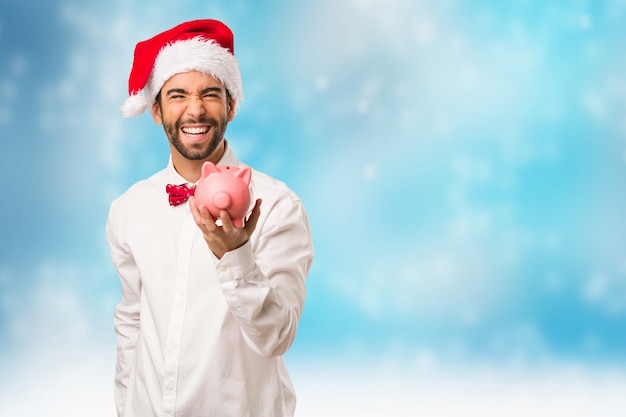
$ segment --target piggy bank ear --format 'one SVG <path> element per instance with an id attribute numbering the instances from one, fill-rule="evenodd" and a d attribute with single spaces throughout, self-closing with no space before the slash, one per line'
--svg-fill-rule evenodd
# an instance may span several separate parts
<path id="1" fill-rule="evenodd" d="M 250 167 L 246 167 L 241 169 L 234 175 L 237 177 L 242 178 L 245 183 L 249 185 L 251 178 L 251 171 Z"/>
<path id="2" fill-rule="evenodd" d="M 207 178 L 210 174 L 219 172 L 218 168 L 212 163 L 212 162 L 208 161 L 203 164 L 201 174 L 202 178 Z"/>

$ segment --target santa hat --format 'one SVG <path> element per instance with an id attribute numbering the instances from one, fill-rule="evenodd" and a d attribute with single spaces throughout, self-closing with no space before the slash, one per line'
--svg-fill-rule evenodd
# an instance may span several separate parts
<path id="1" fill-rule="evenodd" d="M 232 31 L 224 24 L 216 20 L 205 19 L 186 22 L 137 44 L 134 53 L 134 60 L 129 79 L 129 96 L 121 107 L 122 117 L 136 116 L 151 108 L 164 83 L 175 74 L 196 70 L 211 75 L 223 83 L 234 102 L 235 113 L 243 99 L 242 85 L 238 62 L 234 56 L 234 39 Z"/>

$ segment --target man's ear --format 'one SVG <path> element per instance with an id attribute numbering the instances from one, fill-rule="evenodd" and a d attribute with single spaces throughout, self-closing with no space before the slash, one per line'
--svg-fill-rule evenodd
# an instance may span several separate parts
<path id="1" fill-rule="evenodd" d="M 230 122 L 234 119 L 235 113 L 235 102 L 233 98 L 228 95 L 227 104 L 227 110 L 228 122 Z"/>
<path id="2" fill-rule="evenodd" d="M 151 110 L 151 112 L 153 119 L 156 124 L 161 125 L 163 121 L 162 121 L 160 105 L 157 99 L 153 104 Z"/>

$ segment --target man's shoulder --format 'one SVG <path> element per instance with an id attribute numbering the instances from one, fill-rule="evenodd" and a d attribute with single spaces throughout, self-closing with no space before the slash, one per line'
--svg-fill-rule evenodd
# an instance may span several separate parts
<path id="1" fill-rule="evenodd" d="M 129 204 L 134 205 L 148 202 L 158 196 L 165 198 L 165 169 L 164 169 L 147 178 L 138 181 L 133 184 L 113 201 L 112 205 L 124 205 Z"/>
<path id="2" fill-rule="evenodd" d="M 253 174 L 252 177 L 252 188 L 254 193 L 258 194 L 258 198 L 268 199 L 269 198 L 279 200 L 288 200 L 294 202 L 300 201 L 297 195 L 285 182 L 278 179 L 256 169 L 252 169 Z"/>

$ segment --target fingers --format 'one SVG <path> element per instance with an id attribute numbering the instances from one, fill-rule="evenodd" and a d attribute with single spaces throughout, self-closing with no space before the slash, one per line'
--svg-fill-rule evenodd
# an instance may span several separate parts
<path id="1" fill-rule="evenodd" d="M 255 229 L 260 215 L 260 206 L 262 202 L 262 199 L 257 199 L 254 206 L 252 211 L 248 219 L 243 227 L 241 227 L 246 233 L 248 237 L 250 236 Z M 240 227 L 235 226 L 232 219 L 226 210 L 222 210 L 219 217 L 221 221 L 223 231 L 226 233 L 231 233 Z"/>
<path id="2" fill-rule="evenodd" d="M 195 203 L 194 197 L 192 195 L 188 200 L 189 207 L 195 222 L 200 226 L 201 226 L 203 222 L 202 221 L 201 215 Z"/>
<path id="3" fill-rule="evenodd" d="M 221 210 L 220 213 L 220 219 L 222 224 L 222 228 L 225 233 L 232 233 L 235 228 L 230 217 L 230 216 L 226 210 Z"/>
<path id="4" fill-rule="evenodd" d="M 248 219 L 245 223 L 244 227 L 236 227 L 227 211 L 221 210 L 218 223 L 205 206 L 197 207 L 192 196 L 189 200 L 190 210 L 195 222 L 202 231 L 204 238 L 212 252 L 220 259 L 227 252 L 239 248 L 248 241 L 255 229 L 260 216 L 261 199 L 257 199 L 250 215 Z"/>
<path id="5" fill-rule="evenodd" d="M 194 197 L 190 197 L 188 201 L 191 213 L 197 225 L 202 229 L 206 231 L 212 231 L 216 229 L 215 220 L 209 212 L 207 208 L 203 206 L 199 208 L 197 207 L 195 202 Z"/>

